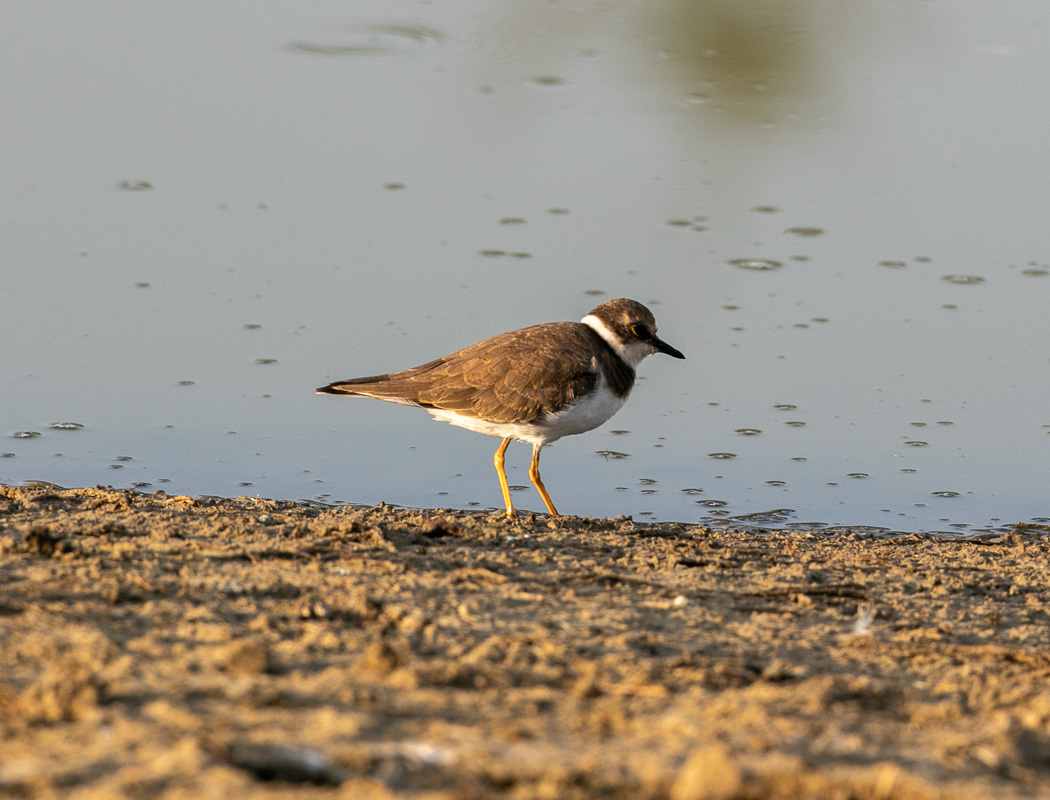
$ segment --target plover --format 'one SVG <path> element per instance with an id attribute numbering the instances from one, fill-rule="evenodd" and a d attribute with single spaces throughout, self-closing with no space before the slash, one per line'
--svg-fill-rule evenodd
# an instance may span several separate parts
<path id="1" fill-rule="evenodd" d="M 473 431 L 503 438 L 494 458 L 508 517 L 515 514 L 504 468 L 504 453 L 513 438 L 533 444 L 529 475 L 551 516 L 559 515 L 538 473 L 541 448 L 565 436 L 587 432 L 608 421 L 624 404 L 636 380 L 635 367 L 649 354 L 660 352 L 682 360 L 686 356 L 659 338 L 653 314 L 643 304 L 624 298 L 607 301 L 589 312 L 581 321 L 540 324 L 491 337 L 449 355 L 408 370 L 335 382 L 315 390 L 323 394 L 358 395 L 422 408 L 438 419 Z"/>

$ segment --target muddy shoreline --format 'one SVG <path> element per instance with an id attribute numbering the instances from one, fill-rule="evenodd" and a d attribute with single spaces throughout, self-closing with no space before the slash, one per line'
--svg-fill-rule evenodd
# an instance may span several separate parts
<path id="1" fill-rule="evenodd" d="M 1050 798 L 1050 537 L 1045 526 L 959 539 L 919 534 L 887 537 L 854 531 L 717 531 L 694 526 L 597 519 L 373 508 L 329 508 L 271 500 L 173 497 L 105 489 L 0 488 L 0 797 L 151 798 L 229 797 L 482 798 Z"/>

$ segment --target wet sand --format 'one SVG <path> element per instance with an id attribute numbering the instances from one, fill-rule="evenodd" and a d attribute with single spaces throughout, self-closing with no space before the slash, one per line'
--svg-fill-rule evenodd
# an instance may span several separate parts
<path id="1" fill-rule="evenodd" d="M 613 519 L 526 517 L 511 521 L 497 514 L 369 508 L 329 508 L 261 499 L 192 499 L 110 489 L 0 488 L 0 798 L 602 798 L 687 800 L 1050 797 L 1050 541 L 1046 527 L 1022 526 L 1007 534 L 953 540 L 925 535 L 878 537 L 862 531 L 731 532 Z"/>

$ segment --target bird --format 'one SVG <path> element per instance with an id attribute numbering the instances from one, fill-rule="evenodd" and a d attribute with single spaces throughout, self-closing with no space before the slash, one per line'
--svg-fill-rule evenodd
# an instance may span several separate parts
<path id="1" fill-rule="evenodd" d="M 565 436 L 585 433 L 607 422 L 624 404 L 636 380 L 635 368 L 646 356 L 659 352 L 681 360 L 685 355 L 658 337 L 655 319 L 650 310 L 635 300 L 620 297 L 598 305 L 577 322 L 544 323 L 493 336 L 438 359 L 407 370 L 334 382 L 315 390 L 318 394 L 362 396 L 425 409 L 435 418 L 469 430 L 503 439 L 493 457 L 508 517 L 516 516 L 504 468 L 504 455 L 512 439 L 533 445 L 529 475 L 551 516 L 559 516 L 540 476 L 539 464 L 541 448 Z"/>

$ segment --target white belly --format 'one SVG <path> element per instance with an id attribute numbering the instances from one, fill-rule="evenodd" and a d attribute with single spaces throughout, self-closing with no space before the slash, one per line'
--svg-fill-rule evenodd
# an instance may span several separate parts
<path id="1" fill-rule="evenodd" d="M 602 380 L 593 392 L 573 404 L 551 413 L 532 423 L 499 423 L 460 415 L 453 412 L 437 409 L 427 409 L 435 418 L 473 431 L 503 438 L 509 437 L 534 444 L 546 445 L 568 435 L 580 434 L 594 429 L 608 421 L 625 404 L 626 396 L 618 397 L 608 390 Z"/>

